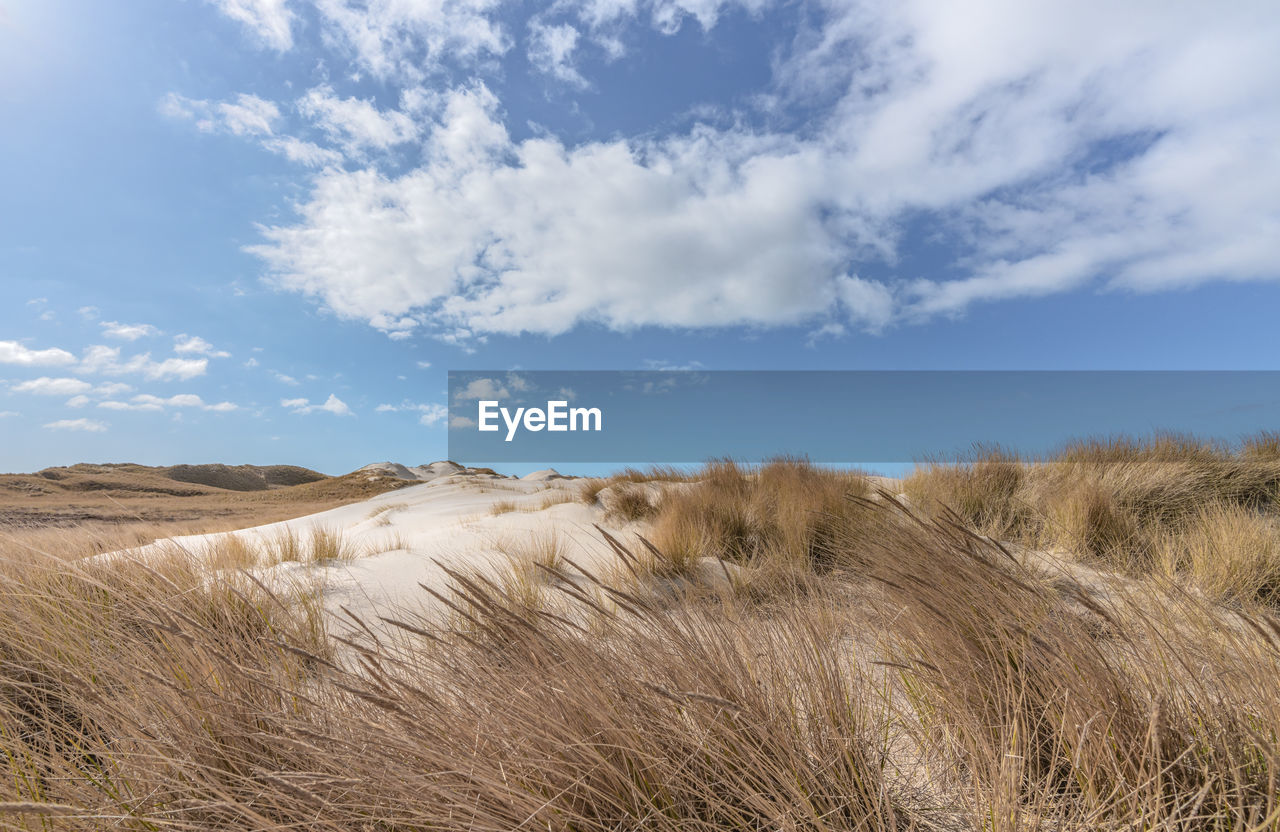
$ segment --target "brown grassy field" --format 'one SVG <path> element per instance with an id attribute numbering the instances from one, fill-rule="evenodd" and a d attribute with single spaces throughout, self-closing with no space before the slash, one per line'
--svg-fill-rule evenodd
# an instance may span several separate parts
<path id="1" fill-rule="evenodd" d="M 626 497 L 621 503 L 651 523 L 644 538 L 613 539 L 618 566 L 607 574 L 587 574 L 552 540 L 529 541 L 528 569 L 505 583 L 457 572 L 443 618 L 392 620 L 395 639 L 358 620 L 359 641 L 321 618 L 309 586 L 266 588 L 241 572 L 208 573 L 179 560 L 142 565 L 75 563 L 6 550 L 0 570 L 0 826 L 19 829 L 604 830 L 1267 830 L 1280 828 L 1280 622 L 1275 611 L 1278 459 L 1270 450 L 1099 444 L 1070 449 L 1057 459 L 1029 464 L 990 454 L 960 466 L 931 466 L 901 484 L 905 499 L 858 473 L 820 470 L 790 459 L 757 468 L 721 463 Z M 637 471 L 603 484 L 587 500 L 647 485 Z"/>
<path id="2" fill-rule="evenodd" d="M 362 472 L 333 477 L 296 466 L 181 465 L 161 468 L 129 464 L 81 465 L 45 469 L 32 474 L 0 474 L 0 538 L 75 557 L 144 544 L 160 537 L 232 530 L 306 515 L 412 484 L 386 477 L 371 480 Z"/>

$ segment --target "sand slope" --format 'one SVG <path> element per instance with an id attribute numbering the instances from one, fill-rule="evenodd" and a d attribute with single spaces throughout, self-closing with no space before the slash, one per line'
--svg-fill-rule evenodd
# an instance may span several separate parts
<path id="1" fill-rule="evenodd" d="M 557 536 L 567 556 L 586 566 L 614 558 L 593 524 L 604 522 L 602 509 L 577 501 L 578 482 L 550 472 L 536 478 L 519 479 L 450 468 L 440 464 L 410 468 L 389 462 L 366 467 L 371 475 L 396 476 L 399 468 L 427 481 L 365 500 L 303 517 L 223 534 L 183 536 L 165 539 L 127 554 L 145 557 L 177 548 L 200 558 L 230 533 L 251 548 L 267 552 L 285 534 L 295 534 L 305 546 L 317 530 L 342 533 L 345 542 L 361 552 L 354 560 L 310 564 L 286 562 L 251 570 L 267 582 L 313 581 L 322 591 L 326 609 L 342 618 L 344 607 L 368 622 L 376 622 L 379 616 L 401 615 L 405 608 L 418 611 L 434 605 L 421 585 L 444 590 L 447 578 L 440 566 L 487 569 L 503 567 L 531 541 Z M 493 513 L 498 503 L 513 503 L 516 509 Z M 550 498 L 567 500 L 543 508 Z"/>

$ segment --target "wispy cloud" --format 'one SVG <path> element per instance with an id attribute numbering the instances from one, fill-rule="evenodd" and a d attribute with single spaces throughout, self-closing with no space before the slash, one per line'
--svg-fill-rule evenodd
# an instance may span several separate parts
<path id="1" fill-rule="evenodd" d="M 442 422 L 448 417 L 448 410 L 445 405 L 438 403 L 416 403 L 405 400 L 398 404 L 381 404 L 376 407 L 376 412 L 384 413 L 389 412 L 415 412 L 419 414 L 418 420 L 422 425 L 430 427 Z"/>
<path id="2" fill-rule="evenodd" d="M 357 154 L 370 149 L 382 150 L 412 140 L 417 136 L 418 128 L 414 120 L 403 112 L 380 109 L 371 101 L 352 97 L 342 98 L 336 95 L 332 87 L 324 85 L 309 90 L 297 103 L 298 111 L 350 154 Z"/>
<path id="3" fill-rule="evenodd" d="M 127 402 L 116 400 L 100 401 L 97 406 L 104 409 L 123 411 L 160 411 L 169 408 L 190 408 L 213 412 L 230 412 L 238 410 L 239 406 L 231 402 L 225 401 L 214 404 L 206 404 L 200 396 L 193 394 L 178 394 L 168 397 L 161 397 L 150 394 L 140 394 L 133 397 Z"/>
<path id="4" fill-rule="evenodd" d="M 151 324 L 126 324 L 115 321 L 103 321 L 98 324 L 102 327 L 102 334 L 106 337 L 132 342 L 144 337 L 154 336 L 160 334 L 160 330 Z"/>
<path id="5" fill-rule="evenodd" d="M 470 400 L 477 399 L 496 400 L 509 398 L 512 394 L 502 383 L 490 378 L 478 378 L 470 381 L 467 386 L 456 394 L 456 398 L 460 400 Z"/>
<path id="6" fill-rule="evenodd" d="M 208 0 L 226 16 L 242 25 L 251 33 L 253 37 L 265 46 L 278 51 L 286 51 L 293 46 L 292 29 L 293 13 L 289 10 L 286 0 Z"/>
<path id="7" fill-rule="evenodd" d="M 536 20 L 530 20 L 528 56 L 530 63 L 540 71 L 574 87 L 583 88 L 588 87 L 588 82 L 574 66 L 573 57 L 579 38 L 579 31 L 573 26 L 568 24 L 548 25 Z"/>
<path id="8" fill-rule="evenodd" d="M 107 431 L 107 425 L 101 422 L 85 418 L 66 419 L 45 423 L 43 427 L 50 430 L 90 432 L 103 432 Z"/>
<path id="9" fill-rule="evenodd" d="M 280 403 L 282 407 L 288 408 L 292 413 L 304 415 L 319 411 L 327 412 L 336 415 L 355 415 L 349 406 L 335 395 L 331 394 L 323 404 L 311 404 L 308 398 L 282 399 Z"/>

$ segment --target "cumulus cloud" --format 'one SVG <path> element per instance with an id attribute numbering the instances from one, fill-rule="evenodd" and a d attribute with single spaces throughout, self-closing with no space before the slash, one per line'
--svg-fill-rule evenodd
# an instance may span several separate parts
<path id="1" fill-rule="evenodd" d="M 0 341 L 0 363 L 31 367 L 44 366 L 57 366 L 75 363 L 75 355 L 65 350 L 57 348 L 50 348 L 39 350 L 32 350 L 16 341 Z"/>
<path id="2" fill-rule="evenodd" d="M 168 397 L 161 397 L 150 394 L 140 394 L 132 397 L 130 401 L 107 400 L 97 403 L 99 408 L 121 411 L 159 411 L 169 408 L 191 408 L 214 412 L 231 412 L 239 409 L 238 405 L 226 401 L 213 404 L 206 404 L 200 396 L 193 394 L 178 394 Z"/>
<path id="3" fill-rule="evenodd" d="M 380 328 L 420 314 L 447 332 L 561 333 L 581 322 L 596 321 L 621 330 L 645 325 L 686 326 L 795 323 L 829 308 L 836 296 L 830 273 L 842 256 L 811 193 L 827 176 L 819 153 L 789 141 L 704 132 L 637 147 L 619 140 L 571 149 L 544 137 L 513 144 L 493 114 L 497 103 L 486 88 L 455 90 L 430 140 L 436 154 L 427 166 L 393 180 L 370 170 L 322 174 L 300 224 L 265 229 L 269 243 L 252 249 L 271 264 L 278 285 L 318 297 L 341 316 L 364 319 Z"/>
<path id="4" fill-rule="evenodd" d="M 126 324 L 114 321 L 104 321 L 99 324 L 103 330 L 102 334 L 106 337 L 133 342 L 141 338 L 156 335 L 160 332 L 155 326 L 148 324 Z"/>
<path id="5" fill-rule="evenodd" d="M 208 362 L 207 358 L 194 359 L 170 358 L 159 361 L 152 360 L 148 352 L 122 359 L 120 348 L 95 345 L 86 349 L 78 369 L 85 374 L 119 375 L 139 374 L 151 380 L 188 380 L 206 373 Z"/>
<path id="6" fill-rule="evenodd" d="M 242 25 L 265 46 L 278 51 L 285 51 L 291 48 L 293 43 L 291 30 L 293 14 L 288 8 L 286 0 L 208 0 L 226 16 Z"/>
<path id="7" fill-rule="evenodd" d="M 116 396 L 130 392 L 134 389 L 131 385 L 120 382 L 107 382 L 96 385 L 93 391 L 96 395 L 105 396 Z"/>
<path id="8" fill-rule="evenodd" d="M 974 303 L 1092 288 L 1149 291 L 1219 280 L 1276 279 L 1280 258 L 1280 104 L 1269 84 L 1280 72 L 1280 19 L 1263 5 L 1135 7 L 1100 2 L 1033 4 L 996 0 L 953 6 L 910 0 L 827 4 L 819 27 L 779 55 L 773 102 L 806 113 L 806 130 L 794 133 L 699 125 L 683 133 L 570 145 L 548 135 L 513 141 L 490 91 L 477 83 L 442 93 L 433 121 L 420 133 L 424 162 L 413 169 L 324 170 L 293 222 L 266 228 L 257 252 L 280 287 L 312 296 L 342 317 L 362 320 L 399 338 L 419 328 L 461 344 L 489 333 L 561 333 L 584 323 L 612 328 L 812 325 L 831 334 L 847 326 L 870 330 L 962 312 Z M 712 27 L 727 3 L 596 1 L 562 6 L 589 30 L 644 16 L 666 31 L 688 16 Z M 954 251 L 946 271 L 918 272 L 903 255 L 920 235 L 943 240 Z M 369 51 L 393 75 L 400 22 L 368 25 Z M 336 127 L 333 142 L 352 141 Z"/>
<path id="9" fill-rule="evenodd" d="M 229 352 L 217 350 L 207 341 L 197 336 L 188 335 L 184 333 L 175 337 L 174 344 L 174 352 L 180 354 L 195 354 L 208 356 L 212 358 L 226 358 L 231 356 Z"/>
<path id="10" fill-rule="evenodd" d="M 92 385 L 80 379 L 63 377 L 59 378 L 45 377 L 40 377 L 13 385 L 10 389 L 14 392 L 42 395 L 72 396 L 86 393 L 92 389 Z"/>
<path id="11" fill-rule="evenodd" d="M 313 404 L 306 398 L 282 399 L 280 403 L 282 407 L 290 409 L 292 413 L 304 415 L 318 411 L 322 411 L 341 416 L 346 415 L 355 415 L 347 404 L 331 393 L 323 404 Z"/>
<path id="12" fill-rule="evenodd" d="M 108 427 L 104 423 L 84 418 L 58 420 L 44 424 L 44 428 L 52 430 L 90 432 L 105 432 Z"/>

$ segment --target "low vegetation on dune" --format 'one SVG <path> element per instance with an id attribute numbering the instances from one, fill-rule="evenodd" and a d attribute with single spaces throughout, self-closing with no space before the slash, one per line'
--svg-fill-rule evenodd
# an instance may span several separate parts
<path id="1" fill-rule="evenodd" d="M 1280 830 L 1280 617 L 1276 617 L 1277 453 L 1264 437 L 1235 452 L 1185 442 L 1080 444 L 1051 461 L 1022 462 L 1000 454 L 923 468 L 901 484 L 785 459 L 757 468 L 717 462 L 694 472 L 626 473 L 590 495 L 607 509 L 618 490 L 645 498 L 622 532 L 600 529 L 617 568 L 587 569 L 557 535 L 502 542 L 510 573 L 451 572 L 452 590 L 436 593 L 443 615 L 325 622 L 312 588 L 258 584 L 248 571 L 211 572 L 189 560 L 72 563 L 5 548 L 0 577 L 0 827 L 17 829 L 352 830 L 886 830 Z"/>
<path id="2" fill-rule="evenodd" d="M 1033 548 L 1054 550 L 1132 575 L 1157 575 L 1182 581 L 1222 600 L 1242 602 L 1252 599 L 1272 603 L 1280 601 L 1280 546 L 1277 535 L 1280 512 L 1280 436 L 1263 434 L 1246 439 L 1237 450 L 1178 436 L 1162 436 L 1146 442 L 1124 439 L 1074 443 L 1048 459 L 1024 462 L 998 450 L 987 451 L 962 464 L 941 464 L 922 467 L 903 483 L 904 494 L 922 511 L 953 511 L 960 522 L 982 534 Z"/>

